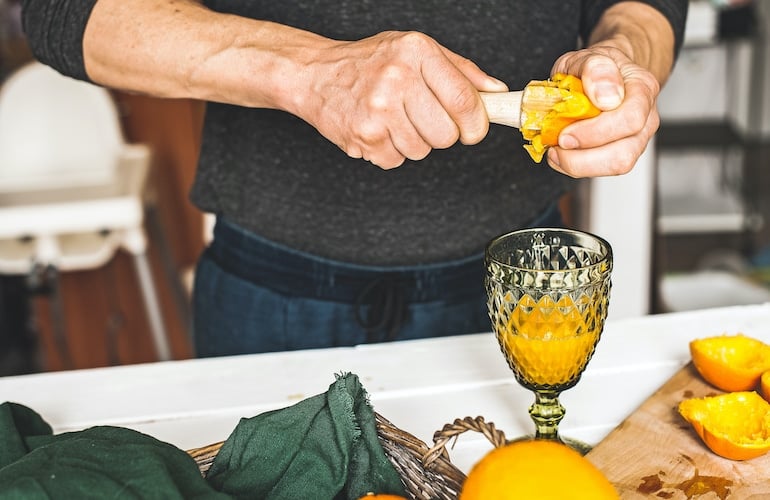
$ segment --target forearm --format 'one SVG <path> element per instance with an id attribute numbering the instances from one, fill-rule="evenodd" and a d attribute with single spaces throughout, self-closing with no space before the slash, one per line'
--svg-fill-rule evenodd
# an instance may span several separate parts
<path id="1" fill-rule="evenodd" d="M 273 23 L 213 12 L 194 0 L 173 0 L 165 2 L 154 0 L 98 0 L 86 27 L 83 43 L 84 62 L 88 76 L 95 82 L 107 86 L 164 97 L 186 97 L 248 106 L 291 110 L 292 94 L 300 91 L 291 85 L 297 81 L 304 62 L 310 61 L 316 52 L 335 42 L 313 34 Z"/>
<path id="2" fill-rule="evenodd" d="M 621 51 L 635 63 L 651 72 L 661 85 L 667 80 L 674 62 L 675 35 L 671 25 L 659 11 L 644 3 L 629 1 L 615 4 L 604 13 L 592 32 L 588 42 L 588 46 L 607 46 Z"/>
<path id="3" fill-rule="evenodd" d="M 364 159 L 384 168 L 393 168 L 408 159 L 421 160 L 434 148 L 446 148 L 458 141 L 473 145 L 484 138 L 490 126 L 478 91 L 507 91 L 506 85 L 483 72 L 475 63 L 453 52 L 423 33 L 404 31 L 385 31 L 357 41 L 335 40 L 281 24 L 215 12 L 194 0 L 97 0 L 85 27 L 83 38 L 84 67 L 90 79 L 102 85 L 166 97 L 186 97 L 247 107 L 279 109 L 304 120 L 351 157 Z"/>

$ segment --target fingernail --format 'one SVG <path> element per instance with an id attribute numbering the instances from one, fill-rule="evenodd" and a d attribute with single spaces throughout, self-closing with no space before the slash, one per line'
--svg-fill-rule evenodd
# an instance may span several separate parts
<path id="1" fill-rule="evenodd" d="M 490 91 L 499 91 L 503 92 L 508 91 L 508 86 L 502 81 L 490 76 L 488 79 L 491 88 Z"/>
<path id="2" fill-rule="evenodd" d="M 560 164 L 558 154 L 553 149 L 549 149 L 548 153 L 547 154 L 548 162 L 552 165 L 560 168 Z"/>
<path id="3" fill-rule="evenodd" d="M 621 104 L 621 95 L 616 85 L 609 83 L 598 83 L 595 89 L 595 96 L 598 106 L 603 109 L 613 109 L 617 107 Z"/>
<path id="4" fill-rule="evenodd" d="M 576 138 L 570 135 L 566 134 L 562 134 L 558 140 L 560 147 L 564 149 L 575 149 L 579 147 L 579 144 Z"/>

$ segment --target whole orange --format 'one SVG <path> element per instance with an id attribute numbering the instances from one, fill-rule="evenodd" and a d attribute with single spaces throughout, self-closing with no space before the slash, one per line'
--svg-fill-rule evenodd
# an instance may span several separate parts
<path id="1" fill-rule="evenodd" d="M 550 500 L 615 500 L 619 498 L 617 491 L 600 470 L 578 452 L 558 442 L 545 440 L 527 440 L 513 442 L 494 449 L 488 453 L 471 469 L 461 491 L 459 500 L 512 500 L 527 499 Z"/>

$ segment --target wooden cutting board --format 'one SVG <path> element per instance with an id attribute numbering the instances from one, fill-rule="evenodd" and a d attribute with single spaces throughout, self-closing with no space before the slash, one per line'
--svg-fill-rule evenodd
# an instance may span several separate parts
<path id="1" fill-rule="evenodd" d="M 734 461 L 722 458 L 711 452 L 677 411 L 678 402 L 688 398 L 710 396 L 722 393 L 704 382 L 690 363 L 679 371 L 661 387 L 586 456 L 600 468 L 616 487 L 623 499 L 651 498 L 708 500 L 713 499 L 728 500 L 770 499 L 770 454 L 747 461 Z"/>

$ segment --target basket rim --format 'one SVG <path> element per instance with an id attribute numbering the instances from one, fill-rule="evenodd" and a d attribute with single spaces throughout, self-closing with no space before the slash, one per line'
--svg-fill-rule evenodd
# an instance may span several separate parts
<path id="1" fill-rule="evenodd" d="M 482 434 L 497 448 L 507 442 L 503 432 L 495 428 L 494 423 L 485 421 L 483 416 L 458 418 L 433 434 L 433 446 L 429 446 L 423 441 L 408 432 L 401 429 L 377 412 L 374 412 L 378 438 L 388 459 L 396 470 L 408 495 L 414 500 L 455 500 L 461 490 L 467 475 L 452 463 L 446 446 L 465 432 L 471 430 Z M 194 459 L 202 476 L 206 476 L 225 441 L 220 441 L 201 447 L 187 450 L 188 455 Z"/>

